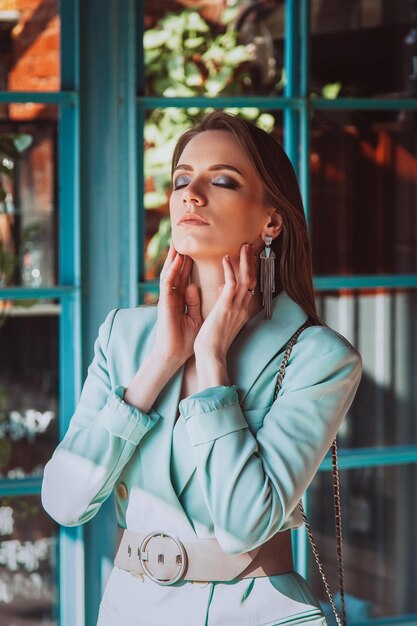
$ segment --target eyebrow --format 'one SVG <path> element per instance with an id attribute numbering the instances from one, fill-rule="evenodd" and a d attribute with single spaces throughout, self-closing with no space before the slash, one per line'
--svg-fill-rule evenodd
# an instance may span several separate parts
<path id="1" fill-rule="evenodd" d="M 207 169 L 210 171 L 225 170 L 230 170 L 236 172 L 241 176 L 243 177 L 243 175 L 238 168 L 229 164 L 216 164 L 211 166 Z M 193 169 L 193 167 L 189 165 L 185 164 L 180 164 L 175 167 L 174 172 L 178 169 L 182 169 L 190 171 L 194 170 Z"/>

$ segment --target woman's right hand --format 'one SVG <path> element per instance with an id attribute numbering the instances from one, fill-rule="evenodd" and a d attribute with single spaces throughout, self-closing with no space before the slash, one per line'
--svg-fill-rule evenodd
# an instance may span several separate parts
<path id="1" fill-rule="evenodd" d="M 194 353 L 194 341 L 203 322 L 201 315 L 200 298 L 196 284 L 187 284 L 190 274 L 193 261 L 189 256 L 178 253 L 171 242 L 168 253 L 160 275 L 160 292 L 155 343 L 153 347 L 154 351 L 168 359 L 173 359 L 182 364 Z M 184 311 L 187 304 L 187 312 Z"/>

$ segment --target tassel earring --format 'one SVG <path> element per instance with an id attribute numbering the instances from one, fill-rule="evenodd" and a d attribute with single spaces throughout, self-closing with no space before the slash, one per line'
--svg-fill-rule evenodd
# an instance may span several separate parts
<path id="1" fill-rule="evenodd" d="M 265 236 L 265 248 L 260 255 L 260 261 L 261 265 L 260 270 L 260 289 L 263 294 L 263 299 L 262 303 L 264 307 L 264 315 L 263 319 L 266 320 L 271 319 L 272 311 L 272 295 L 275 290 L 275 260 L 276 256 L 274 252 L 271 248 L 272 236 Z"/>

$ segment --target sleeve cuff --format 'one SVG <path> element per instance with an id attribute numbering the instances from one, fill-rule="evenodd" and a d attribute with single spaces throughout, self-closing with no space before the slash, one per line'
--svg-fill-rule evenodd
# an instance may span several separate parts
<path id="1" fill-rule="evenodd" d="M 138 445 L 143 436 L 154 426 L 160 417 L 158 413 L 151 409 L 149 414 L 145 414 L 136 407 L 127 403 L 122 399 L 126 388 L 118 385 L 109 395 L 101 416 L 102 424 L 107 431 L 112 435 L 128 441 L 134 445 Z"/>
<path id="2" fill-rule="evenodd" d="M 209 442 L 236 431 L 248 427 L 240 406 L 236 386 L 225 386 L 221 385 L 206 389 L 181 400 L 179 404 L 179 410 L 186 427 L 192 445 L 194 446 Z"/>

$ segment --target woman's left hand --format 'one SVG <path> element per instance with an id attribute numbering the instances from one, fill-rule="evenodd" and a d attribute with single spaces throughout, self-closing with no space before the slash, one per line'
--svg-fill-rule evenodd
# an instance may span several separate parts
<path id="1" fill-rule="evenodd" d="M 212 357 L 217 360 L 225 362 L 228 350 L 234 339 L 240 330 L 249 319 L 249 308 L 252 296 L 249 289 L 255 289 L 256 280 L 255 257 L 253 251 L 253 246 L 242 245 L 239 260 L 235 267 L 231 259 L 222 258 L 225 278 L 225 283 L 219 287 L 219 297 L 201 327 L 194 342 L 194 352 L 197 357 L 203 358 Z"/>

